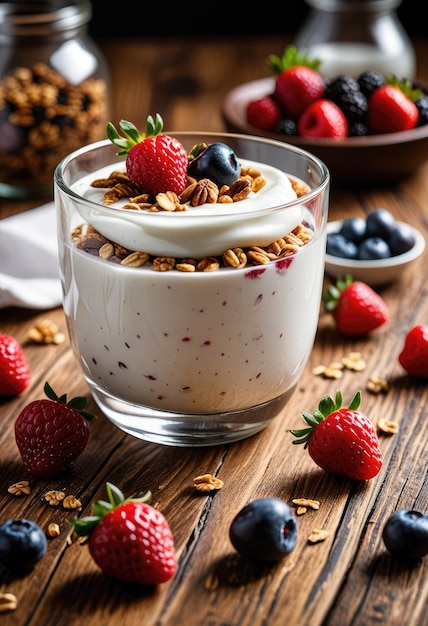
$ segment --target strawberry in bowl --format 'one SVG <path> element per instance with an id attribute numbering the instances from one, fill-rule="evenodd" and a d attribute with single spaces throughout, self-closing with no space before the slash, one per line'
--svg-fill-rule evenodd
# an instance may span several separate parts
<path id="1" fill-rule="evenodd" d="M 333 184 L 367 186 L 374 184 L 394 182 L 410 175 L 426 160 L 428 152 L 428 87 L 421 82 L 394 76 L 385 76 L 369 67 L 356 78 L 343 74 L 329 78 L 322 78 L 316 60 L 308 58 L 290 45 L 279 58 L 272 54 L 267 58 L 273 76 L 245 83 L 235 88 L 226 96 L 222 108 L 222 116 L 228 131 L 266 136 L 302 147 L 319 157 L 329 167 Z M 282 98 L 281 82 L 288 72 L 293 75 L 293 81 L 288 81 L 288 99 L 306 103 L 300 110 L 285 104 Z M 323 101 L 329 101 L 329 108 L 322 105 Z"/>

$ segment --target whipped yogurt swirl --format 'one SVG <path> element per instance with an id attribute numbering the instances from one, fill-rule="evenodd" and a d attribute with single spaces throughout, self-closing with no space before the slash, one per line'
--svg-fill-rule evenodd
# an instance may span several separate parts
<path id="1" fill-rule="evenodd" d="M 225 250 L 238 247 L 265 246 L 289 233 L 303 220 L 304 208 L 299 202 L 288 176 L 279 169 L 262 163 L 241 159 L 242 166 L 256 168 L 266 180 L 265 186 L 255 193 L 251 192 L 246 199 L 231 203 L 208 203 L 177 212 L 153 212 L 123 209 L 124 201 L 107 206 L 101 203 L 105 190 L 92 187 L 91 182 L 97 178 L 106 178 L 114 170 L 125 169 L 124 162 L 103 168 L 82 178 L 72 186 L 79 213 L 83 219 L 104 236 L 130 250 L 145 252 L 155 256 L 164 256 L 198 258 L 221 255 Z"/>

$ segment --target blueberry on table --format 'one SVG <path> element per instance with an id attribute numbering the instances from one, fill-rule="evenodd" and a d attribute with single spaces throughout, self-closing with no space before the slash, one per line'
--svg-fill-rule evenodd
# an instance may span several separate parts
<path id="1" fill-rule="evenodd" d="M 207 178 L 216 183 L 220 189 L 224 184 L 229 186 L 240 177 L 241 166 L 234 151 L 227 145 L 221 142 L 217 142 L 206 146 L 196 146 L 196 153 L 194 158 L 189 161 L 188 170 L 188 175 L 198 179 Z M 194 148 L 190 153 L 194 155 Z"/>
<path id="2" fill-rule="evenodd" d="M 339 233 L 329 233 L 327 236 L 326 252 L 331 255 L 337 257 L 351 259 L 357 259 L 358 249 L 357 245 L 355 242 L 348 239 Z"/>
<path id="3" fill-rule="evenodd" d="M 22 518 L 14 518 L 6 521 L 0 525 L 0 562 L 10 569 L 19 572 L 25 572 L 30 570 L 42 559 L 46 552 L 47 548 L 47 540 L 45 534 L 39 525 L 32 521 Z"/>
<path id="4" fill-rule="evenodd" d="M 376 208 L 367 215 L 366 222 L 366 237 L 380 237 L 386 240 L 391 236 L 397 224 L 395 218 L 391 212 L 384 208 Z"/>
<path id="5" fill-rule="evenodd" d="M 380 237 L 369 237 L 360 244 L 358 248 L 358 259 L 363 260 L 376 260 L 391 257 L 391 250 L 388 244 L 385 240 Z"/>
<path id="6" fill-rule="evenodd" d="M 402 559 L 416 561 L 428 554 L 428 516 L 418 511 L 410 510 L 401 510 L 392 514 L 384 526 L 382 535 L 385 546 L 391 554 Z"/>
<path id="7" fill-rule="evenodd" d="M 269 497 L 252 501 L 241 510 L 232 521 L 229 532 L 231 542 L 235 549 L 243 556 L 251 560 L 262 562 L 273 562 L 278 561 L 291 552 L 296 545 L 297 537 L 297 524 L 293 513 L 288 504 L 279 498 Z"/>

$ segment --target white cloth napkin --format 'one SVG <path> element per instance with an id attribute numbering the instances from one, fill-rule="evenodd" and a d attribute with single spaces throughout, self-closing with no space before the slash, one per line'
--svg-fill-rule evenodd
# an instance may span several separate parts
<path id="1" fill-rule="evenodd" d="M 58 307 L 62 301 L 62 295 L 59 274 L 55 205 L 51 202 L 40 207 L 0 220 L 0 308 L 15 306 L 32 309 L 44 309 Z"/>

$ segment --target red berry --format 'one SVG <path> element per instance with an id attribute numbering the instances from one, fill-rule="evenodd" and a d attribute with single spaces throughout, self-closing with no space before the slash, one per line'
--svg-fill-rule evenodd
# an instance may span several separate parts
<path id="1" fill-rule="evenodd" d="M 422 324 L 414 326 L 407 334 L 404 345 L 398 358 L 400 363 L 407 373 L 413 376 L 428 379 L 428 325 Z"/>
<path id="2" fill-rule="evenodd" d="M 345 280 L 338 278 L 336 285 L 331 285 L 327 290 L 323 298 L 326 311 L 332 313 L 338 331 L 347 336 L 353 336 L 364 335 L 384 324 L 389 319 L 389 310 L 384 300 L 368 285 L 360 281 L 353 281 L 348 275 Z"/>
<path id="3" fill-rule="evenodd" d="M 173 537 L 166 519 L 161 512 L 146 502 L 150 494 L 143 498 L 125 500 L 123 493 L 111 483 L 106 484 L 109 502 L 99 501 L 94 505 L 94 515 L 87 518 L 77 519 L 72 522 L 76 533 L 81 536 L 89 535 L 89 551 L 96 564 L 107 574 L 122 581 L 144 585 L 156 585 L 167 581 L 174 575 L 177 565 Z"/>
<path id="4" fill-rule="evenodd" d="M 10 397 L 20 395 L 28 386 L 31 379 L 31 372 L 23 350 L 18 341 L 11 335 L 0 333 L 0 397 Z"/>
<path id="5" fill-rule="evenodd" d="M 398 132 L 415 128 L 418 122 L 419 113 L 416 105 L 409 96 L 404 93 L 400 87 L 394 84 L 387 84 L 376 89 L 370 97 L 368 101 L 367 120 L 368 129 L 371 134 L 378 134 Z"/>
<path id="6" fill-rule="evenodd" d="M 308 427 L 303 429 L 289 431 L 297 438 L 292 442 L 296 444 L 304 443 L 312 459 L 319 467 L 331 473 L 350 477 L 357 480 L 369 480 L 378 474 L 382 466 L 382 456 L 375 428 L 367 416 L 358 410 L 361 400 L 361 395 L 358 390 L 348 407 L 342 407 L 342 396 L 339 390 L 334 401 L 329 395 L 323 397 L 313 415 L 303 412 L 302 416 Z"/>
<path id="7" fill-rule="evenodd" d="M 28 472 L 40 478 L 49 478 L 66 468 L 85 450 L 89 437 L 89 429 L 88 422 L 95 418 L 85 411 L 86 399 L 82 397 L 75 397 L 67 403 L 66 395 L 58 397 L 47 382 L 44 389 L 46 394 L 50 399 L 36 400 L 24 407 L 15 422 L 15 439 L 24 464 Z"/>
<path id="8" fill-rule="evenodd" d="M 122 119 L 119 125 L 125 137 L 120 136 L 111 122 L 107 127 L 107 134 L 110 140 L 121 149 L 118 155 L 127 155 L 126 162 L 126 168 L 129 180 L 142 191 L 154 195 L 164 192 L 170 191 L 180 195 L 187 184 L 188 155 L 184 147 L 177 139 L 162 133 L 163 119 L 157 114 L 155 122 L 150 115 L 147 119 L 146 133 L 142 135 L 132 123 Z"/>
<path id="9" fill-rule="evenodd" d="M 322 98 L 324 93 L 324 83 L 322 78 L 316 71 L 306 67 L 301 66 L 299 67 L 293 67 L 280 73 L 276 80 L 275 91 L 275 97 L 280 104 L 285 115 L 293 119 L 298 119 L 310 104 Z"/>
<path id="10" fill-rule="evenodd" d="M 331 101 L 326 99 L 320 99 L 308 106 L 299 118 L 297 127 L 299 136 L 321 138 L 321 137 L 337 139 L 347 137 L 348 133 L 348 123 L 345 115 L 337 105 Z"/>
<path id="11" fill-rule="evenodd" d="M 283 117 L 291 118 L 296 120 L 311 103 L 323 97 L 325 89 L 324 80 L 318 72 L 319 60 L 309 60 L 306 54 L 297 50 L 294 46 L 288 46 L 280 57 L 272 55 L 268 58 L 272 71 L 276 76 L 274 96 L 282 109 Z"/>
<path id="12" fill-rule="evenodd" d="M 264 130 L 274 130 L 277 125 L 283 116 L 280 108 L 272 96 L 268 95 L 248 103 L 246 111 L 247 122 L 257 128 Z"/>

